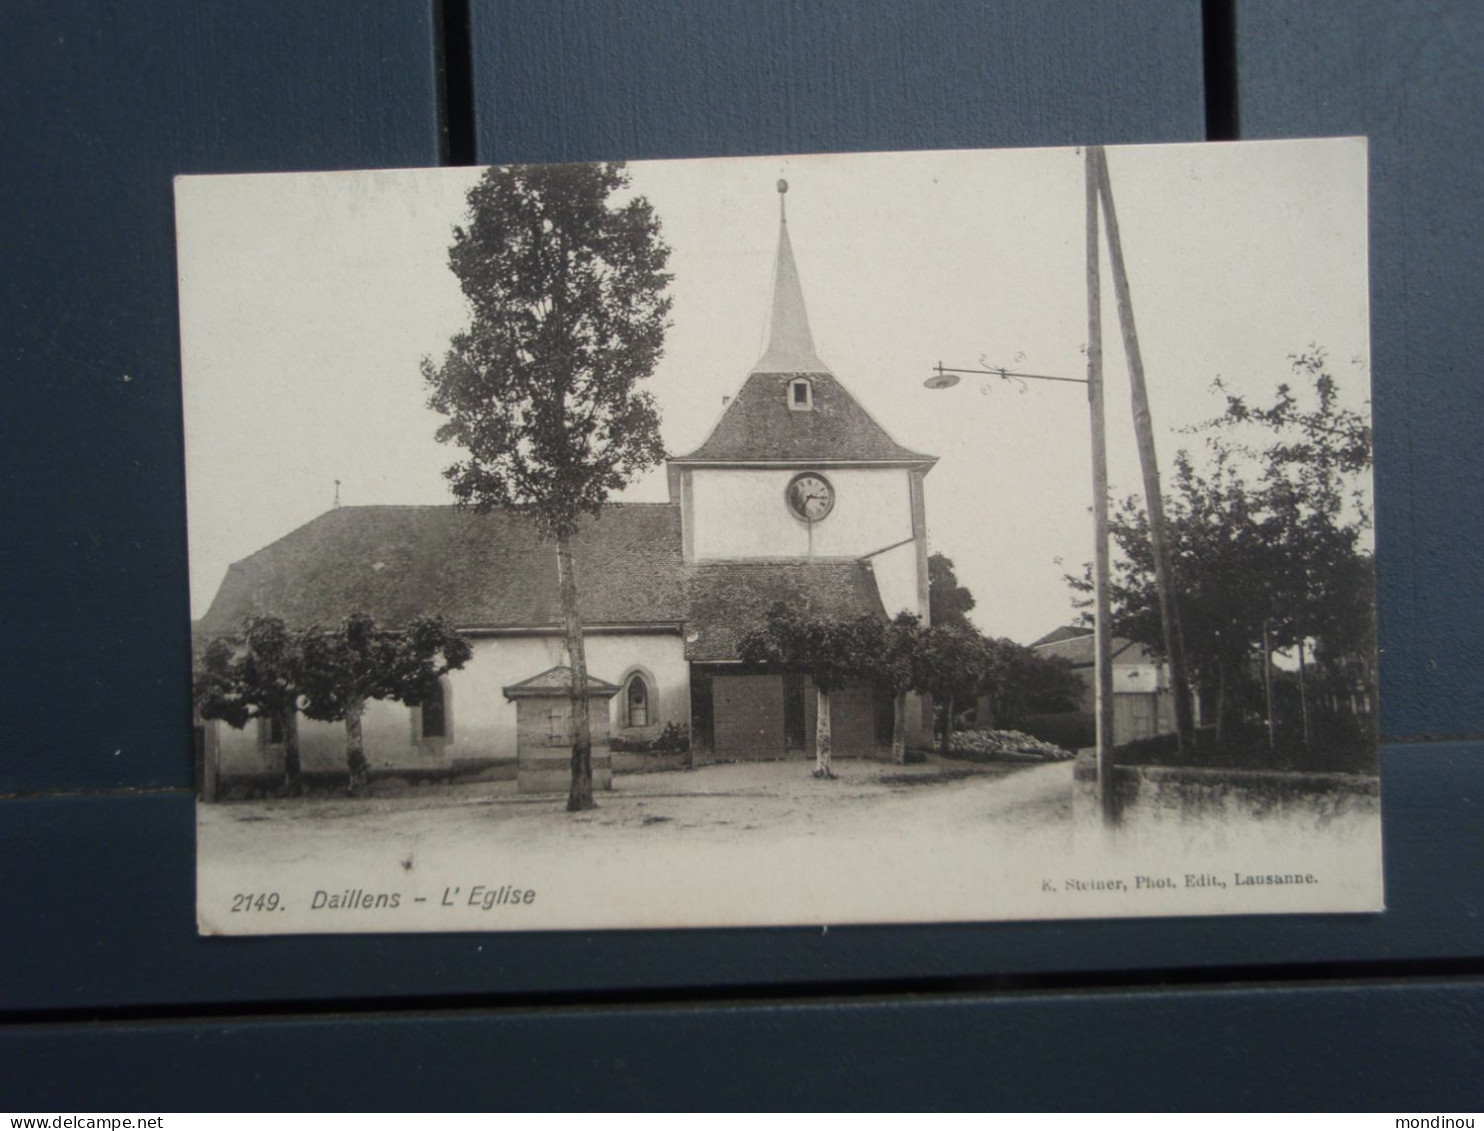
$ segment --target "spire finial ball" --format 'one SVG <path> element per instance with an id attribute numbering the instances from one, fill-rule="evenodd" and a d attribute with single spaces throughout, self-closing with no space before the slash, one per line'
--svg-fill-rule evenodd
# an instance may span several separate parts
<path id="1" fill-rule="evenodd" d="M 788 182 L 784 179 L 779 179 L 777 182 L 777 190 L 780 195 L 786 194 L 789 188 Z"/>

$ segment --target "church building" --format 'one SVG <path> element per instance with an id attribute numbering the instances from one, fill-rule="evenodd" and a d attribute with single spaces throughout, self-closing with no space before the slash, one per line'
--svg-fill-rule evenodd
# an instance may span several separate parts
<path id="1" fill-rule="evenodd" d="M 610 689 L 608 731 L 614 739 L 652 740 L 670 724 L 689 728 L 693 763 L 813 757 L 816 699 L 808 678 L 749 668 L 738 657 L 738 641 L 777 601 L 824 616 L 929 614 L 923 479 L 937 460 L 901 446 L 873 419 L 816 353 L 785 215 L 781 214 L 768 347 L 699 448 L 667 460 L 668 503 L 608 503 L 573 538 L 589 673 Z M 367 612 L 383 627 L 396 628 L 418 615 L 443 614 L 473 643 L 473 659 L 442 681 L 442 695 L 415 709 L 386 701 L 369 704 L 362 726 L 372 770 L 418 773 L 516 765 L 518 693 L 506 694 L 566 662 L 553 544 L 540 541 L 532 524 L 506 513 L 481 514 L 451 506 L 338 506 L 232 566 L 196 632 L 205 638 L 236 635 L 250 614 L 273 614 L 296 626 L 337 624 L 352 612 Z M 831 694 L 832 743 L 836 756 L 883 756 L 891 747 L 892 701 L 868 686 Z M 282 771 L 282 738 L 263 721 L 238 732 L 213 722 L 222 777 L 271 775 Z M 344 726 L 305 721 L 299 727 L 304 771 L 338 771 L 344 767 Z M 915 697 L 908 706 L 908 741 L 923 740 L 931 727 Z"/>

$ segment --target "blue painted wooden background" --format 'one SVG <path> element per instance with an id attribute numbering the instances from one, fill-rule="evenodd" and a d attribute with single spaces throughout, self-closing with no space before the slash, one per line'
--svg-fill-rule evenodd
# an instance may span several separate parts
<path id="1" fill-rule="evenodd" d="M 1087 0 L 855 0 L 472 0 L 466 37 L 439 25 L 460 3 L 277 0 L 19 3 L 0 11 L 0 206 L 3 522 L 0 526 L 0 708 L 0 906 L 0 1106 L 177 1107 L 307 1105 L 754 1105 L 1477 1106 L 1484 934 L 1484 600 L 1480 351 L 1484 282 L 1479 256 L 1484 15 L 1474 2 L 1410 2 L 1100 4 Z M 1242 138 L 1365 132 L 1372 138 L 1372 282 L 1384 731 L 1393 737 L 1452 736 L 1452 743 L 1393 743 L 1383 755 L 1389 912 L 1366 916 L 710 932 L 201 940 L 194 936 L 185 541 L 170 179 L 177 173 L 437 164 L 446 122 L 471 124 L 465 143 L 483 161 L 1199 140 L 1207 134 L 1205 47 L 1235 30 L 1235 120 Z M 290 1093 L 248 1083 L 260 1071 Z"/>

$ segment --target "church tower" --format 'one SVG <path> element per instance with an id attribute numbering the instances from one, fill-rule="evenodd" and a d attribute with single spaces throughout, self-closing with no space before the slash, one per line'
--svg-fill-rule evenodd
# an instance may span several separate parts
<path id="1" fill-rule="evenodd" d="M 690 563 L 866 563 L 874 575 L 883 611 L 890 615 L 906 610 L 927 617 L 928 602 L 923 480 L 937 459 L 900 446 L 867 412 L 817 354 L 786 218 L 786 181 L 779 181 L 780 221 L 769 331 L 765 350 L 705 441 L 696 450 L 668 461 L 671 493 L 681 504 L 684 556 Z"/>

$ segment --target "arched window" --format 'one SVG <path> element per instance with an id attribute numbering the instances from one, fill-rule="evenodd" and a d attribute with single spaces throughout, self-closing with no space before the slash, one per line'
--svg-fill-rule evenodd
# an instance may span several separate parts
<path id="1" fill-rule="evenodd" d="M 419 710 L 420 720 L 419 730 L 421 739 L 442 739 L 447 738 L 448 725 L 446 695 L 441 681 L 434 681 L 424 694 Z"/>
<path id="2" fill-rule="evenodd" d="M 629 727 L 644 727 L 649 725 L 649 690 L 646 682 L 642 675 L 636 673 L 629 680 L 625 689 L 625 725 Z"/>

